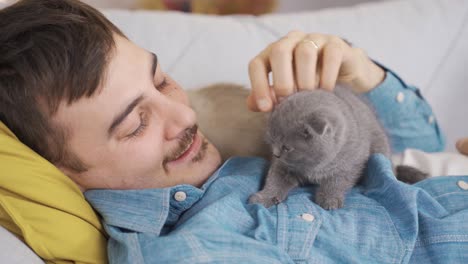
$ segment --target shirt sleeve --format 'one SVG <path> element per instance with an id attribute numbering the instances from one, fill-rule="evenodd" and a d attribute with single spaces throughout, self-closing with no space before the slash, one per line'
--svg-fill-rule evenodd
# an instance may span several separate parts
<path id="1" fill-rule="evenodd" d="M 401 78 L 392 71 L 377 63 L 380 66 L 386 70 L 386 77 L 382 83 L 370 91 L 362 95 L 372 104 L 378 118 L 389 136 L 391 148 L 393 153 L 399 153 L 408 148 L 419 149 L 426 152 L 438 152 L 444 150 L 445 146 L 445 138 L 438 124 L 434 114 L 430 106 L 416 87 L 405 84 Z"/>

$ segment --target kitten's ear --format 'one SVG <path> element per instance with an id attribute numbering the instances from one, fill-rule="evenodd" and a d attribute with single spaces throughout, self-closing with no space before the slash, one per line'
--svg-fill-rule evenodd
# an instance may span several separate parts
<path id="1" fill-rule="evenodd" d="M 332 133 L 332 129 L 331 125 L 327 122 L 323 125 L 322 130 L 320 133 L 321 136 L 328 135 L 330 135 Z"/>
<path id="2" fill-rule="evenodd" d="M 314 123 L 315 127 L 313 127 L 309 124 L 304 124 L 304 128 L 302 133 L 305 139 L 309 139 L 315 136 L 321 136 L 329 135 L 332 133 L 332 129 L 331 125 L 328 122 L 324 121 L 322 122 L 318 122 Z"/>

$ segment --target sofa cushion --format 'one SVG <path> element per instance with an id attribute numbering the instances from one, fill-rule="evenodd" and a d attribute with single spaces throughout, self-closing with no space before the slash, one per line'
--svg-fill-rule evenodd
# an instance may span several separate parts
<path id="1" fill-rule="evenodd" d="M 0 246 L 1 244 L 0 257 L 1 263 L 11 263 L 20 264 L 24 263 L 31 264 L 44 264 L 44 262 L 25 244 L 15 236 L 9 232 L 0 225 Z"/>

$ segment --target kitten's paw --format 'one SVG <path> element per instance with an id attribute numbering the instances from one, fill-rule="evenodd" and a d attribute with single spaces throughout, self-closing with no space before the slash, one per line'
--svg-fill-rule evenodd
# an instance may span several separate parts
<path id="1" fill-rule="evenodd" d="M 265 195 L 260 192 L 257 192 L 249 197 L 249 204 L 261 204 L 265 207 L 268 208 L 272 206 L 272 205 L 276 205 L 280 203 L 282 200 L 275 196 L 269 196 Z"/>
<path id="2" fill-rule="evenodd" d="M 343 207 L 344 205 L 344 197 L 328 197 L 324 195 L 317 195 L 315 201 L 315 203 L 322 207 L 323 209 L 328 210 L 338 209 Z"/>

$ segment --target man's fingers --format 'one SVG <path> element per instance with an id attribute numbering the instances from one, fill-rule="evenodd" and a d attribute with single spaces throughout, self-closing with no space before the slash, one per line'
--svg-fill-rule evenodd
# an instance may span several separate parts
<path id="1" fill-rule="evenodd" d="M 252 89 L 251 94 L 247 100 L 247 104 L 250 110 L 267 112 L 271 110 L 277 101 L 293 93 L 297 90 L 311 90 L 318 87 L 328 90 L 333 90 L 338 80 L 346 79 L 347 75 L 353 76 L 353 68 L 349 74 L 341 65 L 349 60 L 349 46 L 341 39 L 337 37 L 321 34 L 308 34 L 298 31 L 292 31 L 286 36 L 271 44 L 249 63 L 249 76 L 251 81 Z M 273 89 L 269 85 L 269 80 L 268 75 L 271 70 L 272 75 Z M 344 72 L 344 76 L 340 76 L 342 69 Z"/>
<path id="2" fill-rule="evenodd" d="M 267 110 L 260 109 L 257 102 L 256 98 L 253 93 L 253 91 L 251 91 L 251 92 L 247 98 L 246 101 L 248 109 L 255 112 L 264 112 Z M 270 85 L 269 88 L 270 97 L 273 103 L 273 105 L 277 103 L 277 100 L 272 87 Z M 270 109 L 266 111 L 270 111 L 272 109 Z"/>
<path id="3" fill-rule="evenodd" d="M 252 106 L 258 110 L 266 112 L 270 111 L 274 103 L 275 98 L 270 91 L 268 76 L 268 72 L 272 71 L 273 80 L 275 87 L 275 92 L 283 97 L 290 94 L 293 92 L 295 84 L 293 76 L 292 61 L 292 50 L 295 44 L 305 33 L 298 31 L 291 31 L 288 35 L 269 46 L 264 50 L 249 63 L 249 75 L 252 87 L 252 91 L 251 94 L 255 100 L 256 107 Z M 253 100 L 247 101 L 252 104 Z"/>
<path id="4" fill-rule="evenodd" d="M 270 98 L 268 75 L 270 69 L 269 68 L 268 60 L 265 50 L 256 57 L 250 61 L 249 66 L 249 73 L 250 81 L 252 86 L 251 97 L 252 97 L 248 103 L 249 108 L 255 111 L 269 111 L 273 104 L 271 96 Z"/>
<path id="5" fill-rule="evenodd" d="M 257 112 L 261 111 L 258 107 L 255 99 L 252 93 L 247 97 L 246 101 L 248 109 L 252 111 Z"/>
<path id="6" fill-rule="evenodd" d="M 468 138 L 464 138 L 457 141 L 456 146 L 457 149 L 461 154 L 468 155 Z"/>
<path id="7" fill-rule="evenodd" d="M 333 90 L 336 84 L 338 77 L 343 58 L 343 49 L 340 43 L 336 39 L 336 41 L 332 40 L 323 48 L 322 63 L 322 68 L 320 84 L 320 88 L 322 88 L 331 91 Z"/>
<path id="8" fill-rule="evenodd" d="M 320 50 L 320 46 L 323 45 L 321 40 L 316 39 L 308 38 L 301 40 L 294 50 L 294 56 L 296 75 L 295 73 L 297 85 L 298 90 L 311 90 L 316 88 L 316 79 L 317 63 Z"/>
<path id="9" fill-rule="evenodd" d="M 301 39 L 300 34 L 288 34 L 288 37 L 281 39 L 270 46 L 270 55 L 269 59 L 272 72 L 273 84 L 276 95 L 278 98 L 285 97 L 293 93 L 295 88 L 295 82 L 293 64 L 293 51 L 297 44 Z"/>

